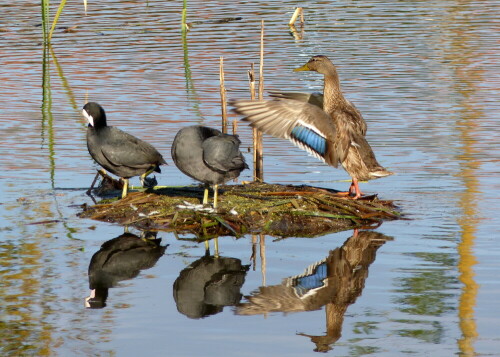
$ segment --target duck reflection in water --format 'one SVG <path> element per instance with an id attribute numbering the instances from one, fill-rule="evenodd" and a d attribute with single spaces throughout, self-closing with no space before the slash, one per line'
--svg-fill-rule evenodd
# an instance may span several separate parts
<path id="1" fill-rule="evenodd" d="M 108 289 L 114 287 L 121 281 L 135 278 L 143 270 L 153 267 L 159 259 L 164 253 L 168 245 L 161 246 L 161 238 L 156 238 L 156 232 L 145 232 L 140 236 L 127 232 L 102 244 L 101 248 L 92 256 L 88 271 L 89 280 L 90 296 L 85 299 L 85 306 L 88 308 L 102 308 L 106 306 L 106 300 L 108 296 Z"/>
<path id="2" fill-rule="evenodd" d="M 359 231 L 355 230 L 353 234 L 342 246 L 330 251 L 326 258 L 309 266 L 303 274 L 287 278 L 279 285 L 261 287 L 250 296 L 246 297 L 247 302 L 240 304 L 235 312 L 240 315 L 247 315 L 266 314 L 270 312 L 292 312 L 317 310 L 325 306 L 326 319 L 327 323 L 325 336 L 316 336 L 300 333 L 300 335 L 309 337 L 316 346 L 314 350 L 318 352 L 325 352 L 331 350 L 333 345 L 341 336 L 341 332 L 344 316 L 348 306 L 354 303 L 361 294 L 368 274 L 368 268 L 375 259 L 377 249 L 391 238 L 373 231 Z"/>
<path id="3" fill-rule="evenodd" d="M 195 261 L 186 268 L 181 271 L 173 286 L 173 295 L 179 312 L 192 319 L 197 319 L 222 312 L 225 306 L 234 306 L 238 304 L 242 297 L 240 290 L 244 283 L 246 274 L 249 268 L 249 265 L 242 265 L 241 260 L 234 258 L 215 256 L 210 256 L 207 249 L 207 254 L 201 258 Z"/>

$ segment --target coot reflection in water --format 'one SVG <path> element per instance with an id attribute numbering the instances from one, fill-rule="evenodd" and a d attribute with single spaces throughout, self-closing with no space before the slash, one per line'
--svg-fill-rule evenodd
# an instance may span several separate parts
<path id="1" fill-rule="evenodd" d="M 373 231 L 359 231 L 355 230 L 353 235 L 340 247 L 330 251 L 326 258 L 309 266 L 302 274 L 284 279 L 281 285 L 267 286 L 261 287 L 250 295 L 245 297 L 247 301 L 237 306 L 236 314 L 247 315 L 266 314 L 270 312 L 293 312 L 317 310 L 324 306 L 327 324 L 325 335 L 317 336 L 300 333 L 300 335 L 309 337 L 315 345 L 315 351 L 325 352 L 331 350 L 333 344 L 340 338 L 345 313 L 349 305 L 353 304 L 361 294 L 368 276 L 368 269 L 375 259 L 377 249 L 392 238 Z"/>
<path id="2" fill-rule="evenodd" d="M 145 186 L 154 186 L 156 182 L 155 178 L 147 180 L 146 176 L 153 172 L 161 172 L 159 165 L 167 164 L 163 157 L 152 145 L 116 128 L 112 126 L 107 126 L 106 114 L 103 108 L 98 103 L 90 102 L 83 107 L 82 114 L 88 120 L 87 137 L 87 144 L 88 150 L 93 159 L 102 167 L 115 175 L 119 176 L 123 181 L 123 185 L 122 198 L 126 196 L 128 188 L 128 179 L 135 176 L 140 176 L 141 184 Z"/>
<path id="3" fill-rule="evenodd" d="M 109 288 L 113 288 L 121 281 L 135 278 L 143 270 L 153 267 L 164 253 L 168 245 L 161 246 L 161 238 L 156 238 L 156 233 L 146 232 L 140 237 L 131 233 L 125 233 L 102 244 L 101 248 L 92 256 L 88 270 L 90 294 L 85 300 L 85 306 L 89 308 L 101 308 L 105 307 Z"/>
<path id="4" fill-rule="evenodd" d="M 193 319 L 197 319 L 222 312 L 225 306 L 234 306 L 238 304 L 242 297 L 240 290 L 244 283 L 246 274 L 249 268 L 249 265 L 242 265 L 240 260 L 236 258 L 224 257 L 216 257 L 207 255 L 190 264 L 187 268 L 183 269 L 174 283 L 173 290 L 174 299 L 176 303 L 178 311 L 188 317 Z"/>

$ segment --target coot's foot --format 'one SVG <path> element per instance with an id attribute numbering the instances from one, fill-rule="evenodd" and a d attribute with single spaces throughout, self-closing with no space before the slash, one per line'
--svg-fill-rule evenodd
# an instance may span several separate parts
<path id="1" fill-rule="evenodd" d="M 155 176 L 151 177 L 145 177 L 142 181 L 142 183 L 143 187 L 148 188 L 154 188 L 158 183 Z"/>

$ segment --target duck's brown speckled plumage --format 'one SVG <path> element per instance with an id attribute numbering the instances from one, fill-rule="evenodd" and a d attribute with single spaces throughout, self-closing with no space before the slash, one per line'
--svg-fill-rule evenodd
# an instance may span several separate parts
<path id="1" fill-rule="evenodd" d="M 308 151 L 331 166 L 337 167 L 339 162 L 353 179 L 350 190 L 358 199 L 361 195 L 358 185 L 359 180 L 363 181 L 391 175 L 392 173 L 383 168 L 377 161 L 373 152 L 365 137 L 367 129 L 366 123 L 358 109 L 344 97 L 340 85 L 337 71 L 333 63 L 325 56 L 313 56 L 308 63 L 294 71 L 315 71 L 324 75 L 324 94 L 316 93 L 310 94 L 287 92 L 270 92 L 274 100 L 256 101 L 240 100 L 232 101 L 236 112 L 246 116 L 245 120 L 249 121 L 251 126 L 255 127 L 271 135 L 288 139 L 298 146 Z M 314 129 L 315 133 L 323 137 L 326 143 L 326 149 L 324 154 L 318 153 L 305 143 L 293 137 L 292 130 L 299 125 Z"/>

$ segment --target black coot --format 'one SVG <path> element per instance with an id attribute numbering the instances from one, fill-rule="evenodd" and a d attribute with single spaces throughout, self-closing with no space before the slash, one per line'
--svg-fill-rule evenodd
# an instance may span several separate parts
<path id="1" fill-rule="evenodd" d="M 195 125 L 184 128 L 179 131 L 174 139 L 171 150 L 171 155 L 176 166 L 185 174 L 196 180 L 205 184 L 205 188 L 203 204 L 208 204 L 208 185 L 214 185 L 214 209 L 217 205 L 218 185 L 238 177 L 243 170 L 248 168 L 244 158 L 239 149 L 240 141 L 236 135 L 224 134 L 219 130 L 203 126 Z"/>
<path id="2" fill-rule="evenodd" d="M 166 163 L 163 157 L 153 146 L 117 128 L 111 126 L 107 126 L 105 110 L 98 103 L 90 102 L 83 107 L 82 113 L 89 123 L 87 131 L 87 144 L 88 150 L 93 159 L 106 170 L 122 178 L 124 185 L 122 194 L 122 198 L 126 196 L 128 187 L 128 179 L 135 176 L 140 176 L 141 182 L 144 186 L 146 176 L 153 172 L 161 172 L 159 166 Z"/>

